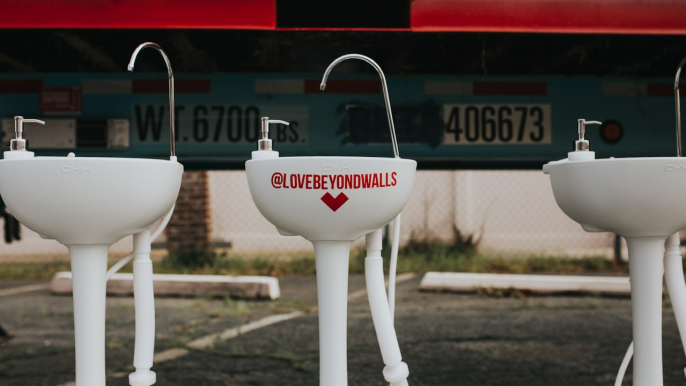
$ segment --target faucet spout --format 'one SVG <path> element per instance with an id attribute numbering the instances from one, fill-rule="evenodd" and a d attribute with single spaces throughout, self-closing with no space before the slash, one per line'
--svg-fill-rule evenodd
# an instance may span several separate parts
<path id="1" fill-rule="evenodd" d="M 683 67 L 686 63 L 686 58 L 683 58 L 679 64 L 676 74 L 674 84 L 675 107 L 676 121 L 677 153 L 678 157 L 682 157 L 682 151 L 681 128 L 680 100 L 679 86 L 681 71 Z"/>
<path id="2" fill-rule="evenodd" d="M 388 90 L 386 79 L 380 66 L 370 58 L 366 56 L 358 54 L 348 54 L 340 57 L 335 60 L 329 65 L 324 74 L 320 87 L 321 91 L 326 89 L 326 83 L 330 73 L 334 67 L 343 61 L 350 59 L 357 59 L 362 60 L 370 64 L 379 74 L 381 81 L 387 115 L 394 154 L 395 158 L 399 158 L 399 154 L 397 141 L 391 107 Z"/>
<path id="3" fill-rule="evenodd" d="M 158 44 L 150 42 L 140 44 L 134 51 L 127 67 L 128 72 L 133 72 L 136 59 L 140 51 L 148 47 L 153 48 L 161 54 L 167 67 L 169 83 L 169 109 L 170 131 L 170 135 L 171 157 L 176 157 L 175 132 L 175 115 L 174 92 L 174 76 L 170 62 L 166 54 Z"/>

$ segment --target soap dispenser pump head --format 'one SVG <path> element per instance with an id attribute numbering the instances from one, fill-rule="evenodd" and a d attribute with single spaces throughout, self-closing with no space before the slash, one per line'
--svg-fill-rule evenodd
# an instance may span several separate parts
<path id="1" fill-rule="evenodd" d="M 28 151 L 28 141 L 23 138 L 23 123 L 37 123 L 45 125 L 45 122 L 40 120 L 34 119 L 25 119 L 21 116 L 14 116 L 15 124 L 15 138 L 10 141 L 10 151 Z"/>
<path id="2" fill-rule="evenodd" d="M 258 142 L 258 151 L 269 151 L 273 150 L 272 141 L 269 137 L 269 124 L 274 123 L 289 125 L 289 122 L 281 120 L 271 120 L 267 117 L 261 117 L 261 126 L 262 138 Z"/>
<path id="3" fill-rule="evenodd" d="M 584 119 L 578 119 L 578 140 L 575 141 L 575 151 L 590 151 L 590 145 L 589 141 L 585 139 L 585 126 L 588 124 L 593 124 L 602 125 L 602 122 L 598 121 L 588 121 Z"/>

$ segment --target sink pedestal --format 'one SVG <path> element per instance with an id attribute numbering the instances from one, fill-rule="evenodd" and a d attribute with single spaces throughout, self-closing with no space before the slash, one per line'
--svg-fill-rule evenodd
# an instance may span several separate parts
<path id="1" fill-rule="evenodd" d="M 320 386 L 347 386 L 347 318 L 349 257 L 351 241 L 313 241 L 316 258 L 316 270 L 318 294 L 320 354 Z"/>
<path id="2" fill-rule="evenodd" d="M 632 298 L 634 353 L 633 366 L 633 386 L 663 386 L 662 350 L 662 305 L 663 283 L 663 256 L 666 237 L 626 237 L 628 245 Z"/>
<path id="3" fill-rule="evenodd" d="M 109 244 L 102 245 L 67 245 L 71 255 L 71 266 L 72 272 L 76 362 L 76 386 L 105 386 L 105 335 L 106 283 L 107 263 Z"/>

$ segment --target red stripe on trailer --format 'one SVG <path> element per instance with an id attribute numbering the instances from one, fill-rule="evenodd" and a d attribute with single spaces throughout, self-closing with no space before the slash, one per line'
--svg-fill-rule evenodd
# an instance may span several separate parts
<path id="1" fill-rule="evenodd" d="M 411 3 L 411 27 L 412 31 L 429 32 L 451 31 L 464 32 L 578 33 L 626 34 L 686 34 L 686 24 L 683 17 L 686 12 L 686 2 L 674 0 L 522 0 L 515 1 L 509 0 L 416 0 Z"/>
<path id="2" fill-rule="evenodd" d="M 543 96 L 547 95 L 547 82 L 494 82 L 478 81 L 473 83 L 473 95 L 506 96 Z"/>
<path id="3" fill-rule="evenodd" d="M 254 29 L 272 30 L 276 28 L 276 0 L 135 0 L 3 0 L 0 15 L 0 28 L 68 28 L 121 29 Z"/>
<path id="4" fill-rule="evenodd" d="M 647 95 L 655 97 L 674 97 L 674 83 L 647 83 Z M 679 89 L 682 94 L 686 91 L 686 85 L 680 85 Z"/>
<path id="5" fill-rule="evenodd" d="M 256 79 L 254 85 L 254 90 L 256 94 L 304 94 L 304 81 L 301 79 Z"/>
<path id="6" fill-rule="evenodd" d="M 43 79 L 6 80 L 0 80 L 0 94 L 24 94 L 39 93 L 43 86 Z"/>
<path id="7" fill-rule="evenodd" d="M 164 79 L 146 80 L 137 79 L 132 81 L 132 92 L 135 94 L 164 94 L 168 93 L 168 80 Z M 211 93 L 211 83 L 210 79 L 194 79 L 192 80 L 175 80 L 175 93 Z"/>
<path id="8" fill-rule="evenodd" d="M 332 94 L 374 94 L 381 93 L 381 85 L 380 81 L 374 80 L 333 80 L 327 81 L 326 88 L 324 91 L 320 90 L 321 80 L 304 80 L 304 93 L 309 94 L 314 93 L 323 94 L 327 93 Z"/>

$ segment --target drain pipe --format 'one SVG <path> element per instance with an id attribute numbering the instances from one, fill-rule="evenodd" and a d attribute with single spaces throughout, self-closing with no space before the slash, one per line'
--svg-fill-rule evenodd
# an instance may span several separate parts
<path id="1" fill-rule="evenodd" d="M 382 231 L 379 229 L 366 235 L 366 242 L 367 256 L 365 260 L 365 272 L 366 284 L 372 317 L 383 359 L 386 366 L 383 371 L 384 377 L 391 386 L 408 386 L 409 370 L 407 364 L 403 362 L 390 310 L 385 288 L 383 266 L 383 260 L 381 255 L 382 245 Z"/>
<path id="2" fill-rule="evenodd" d="M 135 313 L 135 334 L 134 363 L 135 371 L 129 375 L 129 382 L 131 386 L 150 386 L 156 382 L 156 373 L 150 370 L 153 364 L 155 336 L 155 311 L 153 281 L 153 266 L 150 258 L 151 248 L 151 234 L 149 228 L 134 235 L 133 239 L 134 257 L 135 255 L 133 274 Z"/>
<path id="3" fill-rule="evenodd" d="M 681 338 L 684 349 L 686 352 L 686 282 L 684 278 L 682 257 L 680 250 L 680 241 L 679 232 L 668 238 L 665 244 L 664 267 L 665 265 L 665 279 Z"/>

